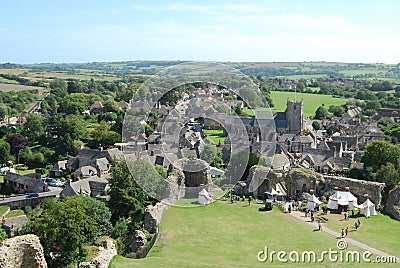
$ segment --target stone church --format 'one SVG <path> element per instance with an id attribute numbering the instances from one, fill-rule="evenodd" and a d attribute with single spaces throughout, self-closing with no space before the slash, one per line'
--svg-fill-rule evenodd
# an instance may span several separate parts
<path id="1" fill-rule="evenodd" d="M 300 134 L 305 128 L 303 112 L 303 101 L 292 101 L 288 99 L 287 102 L 287 107 L 285 112 L 277 112 L 274 116 L 275 126 L 278 134 L 283 134 L 287 133 L 294 134 Z"/>

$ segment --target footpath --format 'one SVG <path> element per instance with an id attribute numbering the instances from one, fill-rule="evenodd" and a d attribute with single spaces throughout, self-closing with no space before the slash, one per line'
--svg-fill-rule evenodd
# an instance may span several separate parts
<path id="1" fill-rule="evenodd" d="M 378 256 L 383 256 L 387 257 L 389 256 L 393 256 L 377 249 L 360 242 L 349 237 L 341 238 L 341 234 L 332 230 L 328 228 L 323 225 L 322 227 L 322 231 L 327 233 L 335 237 L 335 238 L 339 238 L 344 240 L 349 244 L 353 245 L 370 252 Z M 318 229 L 318 225 L 317 221 L 313 222 L 314 223 L 310 222 L 309 218 L 306 218 L 302 212 L 298 211 L 293 211 L 290 213 L 286 213 L 286 215 L 294 217 L 296 220 L 301 222 L 306 225 L 307 225 L 316 229 Z M 396 258 L 396 262 L 400 264 L 400 259 L 397 255 Z"/>

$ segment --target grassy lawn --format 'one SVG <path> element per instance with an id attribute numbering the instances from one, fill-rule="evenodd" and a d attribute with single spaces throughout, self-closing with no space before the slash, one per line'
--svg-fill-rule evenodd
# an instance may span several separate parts
<path id="1" fill-rule="evenodd" d="M 331 105 L 341 105 L 346 103 L 347 99 L 343 98 L 335 98 L 329 95 L 325 95 L 305 93 L 297 93 L 297 100 L 303 100 L 303 112 L 306 117 L 314 116 L 317 108 L 323 104 L 328 108 Z M 286 107 L 287 99 L 294 100 L 294 92 L 271 91 L 271 97 L 273 101 L 274 106 L 271 111 L 285 111 Z"/>
<path id="2" fill-rule="evenodd" d="M 267 246 L 270 254 L 271 250 L 278 251 L 283 250 L 288 253 L 295 250 L 300 254 L 304 251 L 315 251 L 318 257 L 323 250 L 336 250 L 337 239 L 324 232 L 313 231 L 313 227 L 300 223 L 291 216 L 284 214 L 276 207 L 272 211 L 262 212 L 257 210 L 260 206 L 253 203 L 249 208 L 246 201 L 230 204 L 225 201 L 219 201 L 208 206 L 200 206 L 192 208 L 172 207 L 167 210 L 162 221 L 160 229 L 160 235 L 154 247 L 147 258 L 138 260 L 125 258 L 120 256 L 114 258 L 110 266 L 114 268 L 123 267 L 261 267 L 274 266 L 285 267 L 289 266 L 298 267 L 357 267 L 361 264 L 351 263 L 337 263 L 327 260 L 323 263 L 281 263 L 275 258 L 273 264 L 268 260 L 264 263 L 257 261 L 257 253 Z M 349 244 L 348 250 L 354 250 L 363 251 Z M 363 267 L 373 267 L 373 264 L 361 263 Z M 392 239 L 398 241 L 399 233 Z"/>
<path id="3" fill-rule="evenodd" d="M 390 254 L 399 255 L 400 249 L 400 222 L 392 219 L 388 216 L 378 213 L 378 215 L 369 218 L 359 217 L 361 224 L 359 229 L 355 231 L 354 225 L 355 219 L 351 218 L 347 221 L 343 220 L 345 216 L 338 214 L 327 214 L 328 221 L 325 224 L 327 227 L 339 233 L 342 228 L 350 227 L 349 237 Z"/>
<path id="4" fill-rule="evenodd" d="M 224 144 L 226 137 L 227 136 L 223 136 L 223 130 L 211 130 L 203 129 L 203 131 L 207 138 L 215 144 L 219 144 L 219 142 L 222 144 Z"/>
<path id="5" fill-rule="evenodd" d="M 20 209 L 15 209 L 17 210 L 12 210 L 4 216 L 6 217 L 4 218 L 10 218 L 20 216 L 25 215 L 24 211 Z"/>
<path id="6" fill-rule="evenodd" d="M 2 205 L 1 207 L 0 205 L 0 215 L 3 215 L 9 208 L 9 206 Z"/>

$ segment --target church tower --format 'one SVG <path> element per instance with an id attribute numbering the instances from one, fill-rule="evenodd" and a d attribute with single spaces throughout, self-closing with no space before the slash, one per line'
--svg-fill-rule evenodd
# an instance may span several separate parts
<path id="1" fill-rule="evenodd" d="M 303 131 L 304 127 L 303 108 L 303 101 L 293 101 L 287 100 L 286 119 L 288 121 L 288 125 L 289 133 L 298 134 L 299 134 Z"/>

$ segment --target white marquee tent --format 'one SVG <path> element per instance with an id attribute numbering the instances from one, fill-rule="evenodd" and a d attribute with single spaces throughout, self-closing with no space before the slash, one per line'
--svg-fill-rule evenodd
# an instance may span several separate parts
<path id="1" fill-rule="evenodd" d="M 212 199 L 209 195 L 207 191 L 204 189 L 203 189 L 199 192 L 198 197 L 198 203 L 203 204 L 201 205 L 205 205 L 210 204 L 210 203 Z"/>
<path id="2" fill-rule="evenodd" d="M 315 207 L 322 203 L 313 193 L 308 199 L 307 202 L 307 209 L 310 211 L 314 211 Z"/>
<path id="3" fill-rule="evenodd" d="M 357 203 L 357 199 L 351 192 L 347 191 L 336 191 L 333 195 L 329 197 L 328 205 L 328 209 L 338 209 L 340 205 L 341 206 L 347 206 L 348 210 L 353 210 L 358 207 Z"/>
<path id="4" fill-rule="evenodd" d="M 364 203 L 359 206 L 360 211 L 360 215 L 361 214 L 367 217 L 374 215 L 376 215 L 375 205 L 376 204 L 372 203 L 368 198 Z"/>

